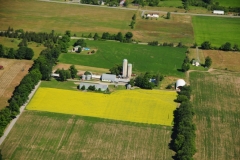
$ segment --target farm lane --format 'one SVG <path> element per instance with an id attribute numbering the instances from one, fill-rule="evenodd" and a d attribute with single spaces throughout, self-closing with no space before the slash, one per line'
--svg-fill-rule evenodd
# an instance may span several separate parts
<path id="1" fill-rule="evenodd" d="M 44 2 L 59 3 L 67 4 L 80 5 L 89 6 L 93 7 L 110 8 L 114 9 L 129 10 L 138 10 L 144 12 L 157 12 L 165 14 L 167 14 L 167 11 L 153 10 L 146 10 L 131 8 L 127 8 L 121 7 L 123 8 L 117 7 L 111 7 L 99 5 L 95 5 L 85 4 L 73 2 L 62 2 L 58 1 L 46 0 L 37 0 L 40 1 Z M 188 13 L 172 12 L 170 13 L 172 14 L 183 15 L 200 16 L 204 16 L 217 17 L 234 18 L 240 18 L 240 16 L 232 16 L 220 15 L 206 14 L 202 14 Z"/>
<path id="2" fill-rule="evenodd" d="M 2 137 L 0 137 L 0 145 L 2 144 L 9 133 L 13 127 L 15 123 L 16 123 L 18 119 L 21 115 L 27 105 L 30 101 L 33 96 L 40 85 L 41 84 L 41 80 L 35 87 L 29 95 L 28 97 L 29 99 L 24 105 L 20 107 L 20 112 L 16 117 L 16 118 L 11 121 L 7 128 L 6 128 Z"/>

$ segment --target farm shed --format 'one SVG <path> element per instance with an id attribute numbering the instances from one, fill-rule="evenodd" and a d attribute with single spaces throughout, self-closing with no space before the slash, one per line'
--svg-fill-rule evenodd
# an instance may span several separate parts
<path id="1" fill-rule="evenodd" d="M 159 14 L 157 13 L 149 13 L 148 12 L 147 17 L 154 18 L 159 18 Z"/>
<path id="2" fill-rule="evenodd" d="M 178 88 L 181 87 L 186 85 L 186 82 L 182 79 L 178 79 L 176 82 L 176 90 L 180 89 Z"/>
<path id="3" fill-rule="evenodd" d="M 75 46 L 72 50 L 72 52 L 78 52 L 78 48 L 82 46 L 77 45 L 79 46 Z"/>
<path id="4" fill-rule="evenodd" d="M 224 11 L 218 10 L 213 10 L 213 14 L 217 14 L 224 15 Z"/>
<path id="5" fill-rule="evenodd" d="M 115 82 L 116 80 L 116 75 L 112 74 L 102 74 L 101 79 L 103 81 L 111 82 Z"/>
<path id="6" fill-rule="evenodd" d="M 108 86 L 107 84 L 103 84 L 89 83 L 80 83 L 79 85 L 79 89 L 81 89 L 83 85 L 84 87 L 85 85 L 85 89 L 88 89 L 89 86 L 95 86 L 96 90 L 101 89 L 101 91 L 103 91 L 107 90 Z"/>

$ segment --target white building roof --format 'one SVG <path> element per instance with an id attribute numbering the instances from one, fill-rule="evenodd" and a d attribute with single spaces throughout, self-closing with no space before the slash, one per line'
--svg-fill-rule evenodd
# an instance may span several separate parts
<path id="1" fill-rule="evenodd" d="M 220 10 L 213 10 L 213 13 L 216 14 L 224 14 L 224 11 Z"/>
<path id="2" fill-rule="evenodd" d="M 102 74 L 101 78 L 103 82 L 104 81 L 112 81 L 112 82 L 116 81 L 116 75 L 112 74 Z"/>
<path id="3" fill-rule="evenodd" d="M 176 89 L 181 86 L 185 86 L 186 84 L 186 82 L 182 79 L 178 79 L 176 83 Z"/>

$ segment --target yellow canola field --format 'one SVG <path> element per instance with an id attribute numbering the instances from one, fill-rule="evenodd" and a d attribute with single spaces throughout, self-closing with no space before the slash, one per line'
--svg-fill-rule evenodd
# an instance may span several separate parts
<path id="1" fill-rule="evenodd" d="M 105 94 L 88 92 L 76 91 L 48 88 L 42 88 L 40 87 L 27 107 L 28 110 L 36 110 L 78 115 L 96 117 L 109 119 L 126 121 L 142 123 L 155 124 L 159 124 L 168 126 L 172 126 L 173 112 L 176 108 L 177 104 L 173 101 L 176 97 L 176 92 L 169 91 L 153 90 L 123 90 L 117 91 L 111 94 Z"/>

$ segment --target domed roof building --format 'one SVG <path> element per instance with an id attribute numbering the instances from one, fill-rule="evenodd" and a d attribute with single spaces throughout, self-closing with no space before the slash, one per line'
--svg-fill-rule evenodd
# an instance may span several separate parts
<path id="1" fill-rule="evenodd" d="M 178 79 L 176 82 L 176 90 L 180 89 L 178 88 L 181 87 L 186 85 L 186 82 L 182 79 Z"/>

